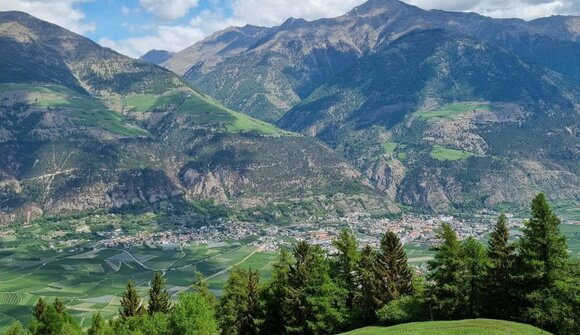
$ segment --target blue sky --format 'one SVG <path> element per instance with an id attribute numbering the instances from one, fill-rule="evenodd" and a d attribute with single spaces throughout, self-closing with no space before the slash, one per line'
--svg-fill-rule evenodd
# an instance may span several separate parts
<path id="1" fill-rule="evenodd" d="M 151 49 L 164 49 L 177 52 L 214 32 L 233 25 L 240 26 L 247 24 L 267 26 L 278 25 L 290 17 L 310 19 L 340 16 L 366 0 L 1 0 L 0 10 L 20 10 L 57 24 L 88 37 L 103 45 L 130 56 L 137 57 Z M 428 9 L 439 9 L 461 11 L 471 11 L 494 17 L 517 17 L 528 19 L 558 14 L 571 15 L 580 15 L 580 0 L 403 0 L 409 3 Z"/>

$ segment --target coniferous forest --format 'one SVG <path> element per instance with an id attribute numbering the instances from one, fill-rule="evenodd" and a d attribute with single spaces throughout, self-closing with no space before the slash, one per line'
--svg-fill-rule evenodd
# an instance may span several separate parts
<path id="1" fill-rule="evenodd" d="M 82 329 L 68 313 L 62 300 L 46 301 L 39 299 L 32 311 L 32 320 L 28 325 L 14 324 L 4 335 L 29 335 L 84 334 L 94 335 L 133 334 L 159 335 L 164 334 L 227 335 L 250 334 L 335 334 L 369 325 L 392 325 L 416 321 L 486 318 L 510 320 L 532 324 L 555 334 L 580 334 L 580 263 L 569 255 L 564 237 L 559 231 L 560 220 L 551 209 L 542 193 L 531 202 L 531 213 L 519 239 L 510 237 L 506 215 L 500 215 L 486 245 L 470 237 L 460 241 L 451 226 L 444 224 L 439 229 L 434 259 L 429 262 L 427 274 L 422 275 L 407 264 L 407 258 L 399 237 L 391 232 L 384 235 L 378 249 L 359 245 L 355 236 L 345 229 L 333 243 L 338 253 L 329 256 L 319 246 L 300 241 L 291 251 L 281 250 L 271 278 L 263 281 L 258 271 L 242 268 L 233 269 L 219 300 L 208 288 L 200 273 L 196 273 L 191 292 L 183 293 L 172 301 L 161 273 L 156 273 L 150 282 L 148 298 L 140 297 L 132 282 L 127 283 L 118 317 L 107 321 L 98 314 L 94 315 L 90 329 Z"/>

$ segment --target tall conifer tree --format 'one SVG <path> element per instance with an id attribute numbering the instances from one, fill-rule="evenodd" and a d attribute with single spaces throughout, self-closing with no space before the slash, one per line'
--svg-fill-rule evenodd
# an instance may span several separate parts
<path id="1" fill-rule="evenodd" d="M 373 248 L 368 245 L 362 249 L 360 259 L 357 268 L 357 283 L 358 291 L 355 300 L 355 309 L 361 326 L 373 324 L 376 320 L 376 312 L 381 306 L 381 282 L 376 275 L 377 271 L 377 253 Z"/>
<path id="2" fill-rule="evenodd" d="M 346 300 L 346 307 L 352 308 L 357 286 L 356 280 L 357 272 L 357 266 L 360 258 L 360 254 L 356 237 L 344 228 L 337 239 L 332 242 L 338 252 L 334 259 L 332 268 L 333 278 L 343 292 Z"/>
<path id="3" fill-rule="evenodd" d="M 443 224 L 441 229 L 437 231 L 437 237 L 441 242 L 434 248 L 435 252 L 434 259 L 428 263 L 429 272 L 428 278 L 432 283 L 429 288 L 431 295 L 429 299 L 432 313 L 435 317 L 443 319 L 453 319 L 461 316 L 462 312 L 460 309 L 464 304 L 464 284 L 462 276 L 463 264 L 461 257 L 462 244 L 458 241 L 456 233 L 449 224 Z"/>
<path id="4" fill-rule="evenodd" d="M 464 318 L 475 318 L 479 317 L 482 310 L 482 298 L 484 282 L 488 263 L 486 251 L 482 244 L 470 235 L 463 243 L 461 255 L 463 259 L 464 270 L 462 271 L 464 286 L 465 284 L 465 299 L 466 305 L 462 309 Z"/>
<path id="5" fill-rule="evenodd" d="M 33 315 L 36 320 L 40 320 L 46 308 L 46 304 L 44 300 L 41 298 L 40 297 L 34 307 L 33 314 Z"/>
<path id="6" fill-rule="evenodd" d="M 132 281 L 128 281 L 126 285 L 126 289 L 122 297 L 120 314 L 123 319 L 140 315 L 143 313 L 141 302 L 142 304 L 141 298 L 138 293 Z"/>
<path id="7" fill-rule="evenodd" d="M 383 305 L 404 295 L 412 293 L 412 272 L 407 263 L 408 260 L 400 240 L 394 232 L 389 231 L 382 237 L 380 245 L 380 251 L 378 255 L 377 269 L 377 276 L 381 283 L 381 289 L 380 300 Z"/>
<path id="8" fill-rule="evenodd" d="M 525 224 L 523 235 L 518 244 L 518 281 L 519 305 L 526 320 L 534 321 L 538 326 L 554 329 L 556 320 L 560 319 L 563 307 L 558 298 L 559 292 L 558 281 L 565 281 L 567 274 L 567 266 L 571 265 L 567 249 L 565 238 L 559 231 L 560 220 L 553 212 L 548 203 L 544 194 L 538 194 L 533 200 L 531 206 L 531 217 Z"/>
<path id="9" fill-rule="evenodd" d="M 513 281 L 515 258 L 515 245 L 509 241 L 510 237 L 508 226 L 508 221 L 506 215 L 501 213 L 488 242 L 488 249 L 487 253 L 489 259 L 485 282 L 485 295 L 484 297 L 486 313 L 488 317 L 503 319 L 510 319 L 514 316 L 513 305 Z"/>
<path id="10" fill-rule="evenodd" d="M 170 300 L 170 296 L 168 292 L 165 284 L 165 280 L 162 276 L 160 272 L 156 271 L 150 285 L 148 307 L 147 311 L 149 315 L 153 315 L 155 313 L 165 313 L 169 312 L 171 305 Z"/>

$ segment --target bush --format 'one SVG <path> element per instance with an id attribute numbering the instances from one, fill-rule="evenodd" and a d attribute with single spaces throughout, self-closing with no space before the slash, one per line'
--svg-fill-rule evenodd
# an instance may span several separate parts
<path id="1" fill-rule="evenodd" d="M 403 296 L 398 299 L 391 301 L 384 306 L 377 312 L 377 316 L 381 324 L 383 324 L 387 326 L 423 320 L 424 305 L 421 299 L 416 296 Z"/>

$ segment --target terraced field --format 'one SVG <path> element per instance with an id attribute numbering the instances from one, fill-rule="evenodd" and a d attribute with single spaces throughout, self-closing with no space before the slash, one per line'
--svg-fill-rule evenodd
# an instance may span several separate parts
<path id="1" fill-rule="evenodd" d="M 189 288 L 194 281 L 194 271 L 199 269 L 206 277 L 210 288 L 219 294 L 232 267 L 236 265 L 245 266 L 261 270 L 265 277 L 269 276 L 271 266 L 278 256 L 274 253 L 260 253 L 257 246 L 244 246 L 237 243 L 226 243 L 218 246 L 197 245 L 182 248 L 177 245 L 166 245 L 162 247 L 144 247 L 126 249 L 100 248 L 70 252 L 58 252 L 53 250 L 40 252 L 28 252 L 22 249 L 0 249 L 0 330 L 15 320 L 26 322 L 30 316 L 31 307 L 40 297 L 51 300 L 57 297 L 63 298 L 72 315 L 79 318 L 83 326 L 87 326 L 93 314 L 97 311 L 109 316 L 117 313 L 124 286 L 128 280 L 133 280 L 144 297 L 154 270 L 163 271 L 171 293 L 183 292 Z"/>

